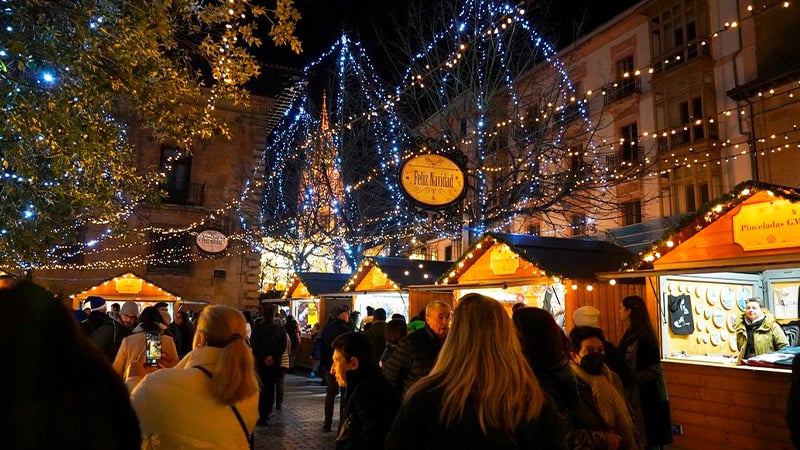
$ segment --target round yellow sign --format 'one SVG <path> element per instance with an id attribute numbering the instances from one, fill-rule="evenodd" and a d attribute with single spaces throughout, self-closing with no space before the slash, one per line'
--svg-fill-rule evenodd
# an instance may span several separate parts
<path id="1" fill-rule="evenodd" d="M 403 189 L 411 199 L 425 206 L 434 207 L 445 207 L 460 199 L 465 191 L 464 171 L 454 160 L 443 155 L 433 154 L 426 154 L 410 158 L 405 162 L 400 171 L 400 182 Z"/>

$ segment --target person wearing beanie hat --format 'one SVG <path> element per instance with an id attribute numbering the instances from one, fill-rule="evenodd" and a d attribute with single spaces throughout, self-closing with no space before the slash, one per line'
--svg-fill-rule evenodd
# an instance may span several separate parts
<path id="1" fill-rule="evenodd" d="M 89 328 L 92 333 L 100 327 L 108 318 L 106 311 L 106 303 L 104 298 L 97 296 L 88 296 L 83 303 L 84 310 L 88 309 L 88 318 Z"/>
<path id="2" fill-rule="evenodd" d="M 136 321 L 136 317 L 138 313 L 138 305 L 134 302 L 127 302 L 121 307 L 119 312 L 106 314 L 98 312 L 105 309 L 105 301 L 102 297 L 90 296 L 85 304 L 91 304 L 93 309 L 90 316 L 90 323 L 94 314 L 102 314 L 103 319 L 99 326 L 95 327 L 90 335 L 90 340 L 108 357 L 110 361 L 113 361 L 124 338 L 130 335 Z M 95 306 L 99 306 L 99 310 L 94 310 Z M 101 301 L 103 305 L 100 306 Z"/>
<path id="3" fill-rule="evenodd" d="M 573 319 L 575 326 L 584 326 L 597 327 L 600 311 L 592 306 L 587 305 L 577 308 L 573 314 Z"/>
<path id="4" fill-rule="evenodd" d="M 99 296 L 89 296 L 86 300 L 85 305 L 89 305 L 92 311 L 97 311 L 106 312 L 106 302 L 104 298 Z"/>

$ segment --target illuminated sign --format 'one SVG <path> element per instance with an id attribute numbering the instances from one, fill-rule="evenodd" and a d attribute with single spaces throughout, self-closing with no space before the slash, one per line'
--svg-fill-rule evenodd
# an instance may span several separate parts
<path id="1" fill-rule="evenodd" d="M 519 259 L 517 254 L 506 245 L 500 245 L 493 248 L 490 253 L 490 258 L 489 267 L 493 274 L 498 275 L 514 275 L 519 267 Z"/>
<path id="2" fill-rule="evenodd" d="M 444 208 L 458 201 L 463 195 L 466 189 L 464 171 L 456 161 L 447 156 L 436 154 L 426 154 L 410 158 L 404 163 L 400 172 L 400 184 L 407 195 L 413 200 L 423 206 L 431 208 Z"/>
<path id="3" fill-rule="evenodd" d="M 136 294 L 142 291 L 143 285 L 143 280 L 139 278 L 114 278 L 115 288 L 118 293 L 125 294 Z"/>
<path id="4" fill-rule="evenodd" d="M 787 200 L 776 200 L 771 202 L 747 205 L 742 206 L 739 212 L 733 216 L 733 241 L 741 246 L 744 251 L 750 251 L 794 247 L 800 246 L 800 206 Z"/>
<path id="5" fill-rule="evenodd" d="M 199 249 L 207 253 L 214 254 L 223 252 L 228 247 L 228 238 L 222 233 L 216 230 L 205 230 L 197 234 L 196 240 L 196 244 Z"/>

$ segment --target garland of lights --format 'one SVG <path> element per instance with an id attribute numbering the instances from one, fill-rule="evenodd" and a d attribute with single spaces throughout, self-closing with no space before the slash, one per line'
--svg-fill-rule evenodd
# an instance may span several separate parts
<path id="1" fill-rule="evenodd" d="M 166 229 L 154 227 L 138 230 L 169 236 L 198 229 L 217 215 L 236 209 L 245 233 L 230 238 L 246 243 L 250 248 L 260 251 L 264 248 L 264 237 L 292 223 L 291 219 L 270 221 L 264 212 L 263 203 L 259 214 L 260 227 L 249 227 L 241 208 L 247 198 L 262 187 L 266 190 L 271 187 L 269 181 L 261 181 L 264 177 L 259 173 L 266 165 L 267 155 L 273 151 L 276 159 L 272 172 L 266 174 L 266 179 L 276 181 L 275 189 L 280 194 L 288 193 L 282 178 L 276 175 L 291 166 L 298 156 L 296 151 L 311 148 L 321 137 L 319 122 L 306 112 L 312 103 L 307 94 L 299 89 L 281 124 L 273 134 L 250 178 L 245 181 L 245 186 L 239 198 L 232 201 L 198 221 L 183 227 Z M 341 128 L 353 129 L 360 122 L 380 122 L 377 111 L 389 111 L 388 130 L 375 130 L 380 137 L 376 149 L 386 162 L 379 167 L 373 168 L 367 176 L 344 187 L 344 191 L 348 194 L 367 187 L 373 181 L 381 179 L 395 198 L 401 198 L 391 171 L 401 163 L 400 143 L 406 138 L 400 135 L 401 127 L 392 111 L 410 86 L 423 86 L 427 77 L 434 76 L 440 69 L 452 69 L 461 59 L 461 51 L 467 50 L 464 45 L 439 67 L 413 74 L 410 67 L 403 84 L 395 89 L 393 97 L 382 89 L 360 45 L 344 36 L 303 71 L 306 77 L 327 58 L 338 54 L 339 63 L 357 64 L 356 72 L 376 88 L 376 95 L 369 98 L 369 107 L 360 115 L 342 116 L 344 98 L 342 94 L 336 97 L 335 115 Z M 507 5 L 499 7 L 488 3 L 488 10 L 481 13 L 499 14 L 499 19 L 494 19 L 495 26 L 472 31 L 482 36 L 482 41 L 500 33 L 514 23 L 519 23 L 535 36 L 523 15 L 525 10 L 515 10 Z M 555 58 L 555 51 L 542 41 L 550 63 L 554 65 L 564 78 L 567 88 L 562 94 L 563 104 L 549 104 L 550 110 L 539 111 L 542 118 L 564 112 L 568 103 L 584 104 L 596 90 L 587 90 L 581 97 L 575 90 L 562 66 Z M 75 268 L 102 268 L 136 265 L 153 259 L 154 255 L 148 255 L 78 266 L 60 265 L 47 265 L 40 268 L 70 267 Z M 131 243 L 100 249 L 95 247 L 101 242 L 116 237 L 110 230 L 106 230 L 99 238 L 81 245 L 76 253 L 95 254 L 111 252 L 141 244 Z M 446 31 L 436 35 L 426 50 L 417 55 L 419 60 L 454 29 L 457 35 L 465 31 L 464 22 L 458 18 L 473 12 L 470 7 L 476 7 L 473 2 L 468 2 Z M 485 118 L 481 104 L 477 107 L 481 115 L 478 129 L 473 131 L 472 137 L 462 139 L 461 144 L 476 143 L 480 153 L 489 134 L 485 129 Z M 482 163 L 472 170 L 483 188 L 479 190 L 479 201 L 486 202 L 485 174 L 502 168 Z M 675 167 L 734 161 L 737 156 L 702 160 L 686 157 L 673 161 Z M 639 138 L 651 137 L 657 139 L 681 132 L 686 126 L 656 132 L 644 131 Z M 387 231 L 397 224 L 401 214 L 401 204 L 395 204 L 386 224 Z M 795 144 L 800 148 L 797 140 L 761 149 L 757 156 L 786 149 Z M 599 164 L 597 154 L 600 149 L 608 148 L 613 151 L 616 143 L 603 142 L 599 144 L 589 143 L 595 157 L 592 164 Z M 758 93 L 759 99 L 779 95 L 795 96 L 796 87 L 777 94 L 772 89 L 767 93 Z M 722 32 L 739 27 L 738 21 L 727 21 L 722 29 L 711 34 L 710 39 L 717 38 Z M 17 175 L 3 170 L 0 178 L 16 182 L 26 182 Z M 390 233 L 386 231 L 383 238 L 400 238 L 412 235 L 414 231 Z M 653 73 L 653 67 L 643 67 L 633 71 L 633 76 L 640 77 L 644 73 Z M 300 145 L 288 145 L 297 134 L 305 134 L 306 140 Z M 716 116 L 729 116 L 736 111 L 744 115 L 744 110 L 736 108 L 718 112 Z M 495 130 L 515 121 L 525 119 L 524 114 L 499 123 Z M 224 62 L 232 46 L 224 45 L 220 50 L 220 61 Z M 752 5 L 746 8 L 752 14 L 740 20 L 745 20 L 767 9 L 767 4 L 755 13 Z M 714 123 L 715 117 L 695 120 L 694 125 L 701 125 L 705 122 Z M 587 111 L 581 106 L 581 112 L 588 129 L 591 125 L 587 118 Z M 341 147 L 341 135 L 334 134 L 334 142 L 337 149 Z M 516 110 L 520 106 L 512 88 L 512 102 Z M 341 167 L 341 160 L 339 155 L 334 159 L 334 167 Z M 344 64 L 339 65 L 340 84 L 343 79 Z M 343 214 L 337 202 L 333 206 L 339 217 Z M 366 223 L 377 223 L 388 218 L 373 218 Z M 207 107 L 209 113 L 214 110 L 212 96 Z M 302 208 L 308 209 L 317 206 L 312 203 L 303 203 Z M 127 217 L 133 213 L 133 204 L 123 214 Z M 345 205 L 352 196 L 347 194 L 340 204 Z M 797 131 L 797 127 L 784 133 L 784 141 L 788 141 L 786 134 Z M 359 59 L 351 51 L 351 47 L 356 47 Z M 506 82 L 510 85 L 514 84 L 509 74 Z M 728 141 L 721 146 L 731 145 L 739 146 Z M 767 143 L 766 138 L 761 138 L 758 143 Z M 780 5 L 787 8 L 790 3 L 784 2 Z M 624 73 L 623 78 L 629 78 L 632 74 Z M 353 246 L 347 244 L 348 251 L 352 251 Z M 739 154 L 746 154 L 751 150 L 744 150 Z M 438 231 L 447 234 L 447 228 Z M 41 75 L 46 82 L 47 73 Z M 708 45 L 704 40 L 699 45 Z M 224 79 L 225 70 L 220 73 Z M 649 176 L 657 176 L 656 171 Z M 362 64 L 367 61 L 366 69 Z"/>

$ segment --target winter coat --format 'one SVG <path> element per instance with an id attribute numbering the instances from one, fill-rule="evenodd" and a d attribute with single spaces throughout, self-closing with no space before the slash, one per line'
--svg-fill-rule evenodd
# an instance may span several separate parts
<path id="1" fill-rule="evenodd" d="M 647 447 L 664 445 L 672 443 L 671 418 L 667 388 L 663 374 L 660 357 L 660 353 L 657 343 L 625 333 L 620 343 L 619 350 L 623 352 L 628 371 L 624 379 L 625 393 L 629 403 L 633 419 L 639 431 L 639 436 L 642 441 L 647 443 Z"/>
<path id="2" fill-rule="evenodd" d="M 373 349 L 373 353 L 376 361 L 379 361 L 385 349 L 386 345 L 385 333 L 386 325 L 386 321 L 373 321 L 368 328 L 364 332 L 367 336 Z"/>
<path id="3" fill-rule="evenodd" d="M 448 426 L 440 422 L 439 415 L 441 408 L 443 394 L 440 389 L 418 393 L 404 402 L 386 439 L 386 450 L 410 449 L 421 450 L 465 449 L 475 450 L 516 449 L 537 450 L 552 449 L 567 450 L 562 419 L 549 399 L 545 402 L 537 420 L 521 424 L 512 435 L 490 428 L 485 436 L 482 432 L 473 406 L 469 399 L 465 405 L 462 419 Z"/>
<path id="4" fill-rule="evenodd" d="M 321 364 L 326 370 L 321 372 L 329 371 L 332 366 L 333 349 L 331 345 L 335 338 L 342 334 L 353 331 L 349 324 L 337 318 L 328 320 L 321 333 Z"/>
<path id="5" fill-rule="evenodd" d="M 347 388 L 341 415 L 343 419 L 340 426 L 336 441 L 336 450 L 378 450 L 384 448 L 384 440 L 391 426 L 400 405 L 400 401 L 391 385 L 385 380 L 376 366 L 371 368 L 361 367 L 354 371 L 346 372 Z"/>
<path id="6" fill-rule="evenodd" d="M 215 374 L 221 349 L 213 347 L 201 347 L 192 351 L 175 367 L 156 371 L 144 377 L 132 390 L 131 402 L 138 415 L 143 438 L 143 448 L 160 449 L 250 449 L 245 433 L 230 406 L 219 402 L 212 394 L 210 378 L 194 366 L 201 366 Z M 235 405 L 245 423 L 249 434 L 254 430 L 258 415 L 258 392 Z"/>
<path id="7" fill-rule="evenodd" d="M 773 352 L 789 345 L 788 340 L 780 325 L 771 314 L 765 314 L 763 322 L 753 332 L 754 345 L 756 355 Z M 741 314 L 734 322 L 734 329 L 736 336 L 739 352 L 738 362 L 741 362 L 745 354 L 747 343 L 747 333 L 745 325 L 745 315 Z"/>
<path id="8" fill-rule="evenodd" d="M 427 325 L 423 328 L 415 331 L 402 338 L 398 343 L 391 357 L 385 363 L 383 368 L 384 375 L 402 397 L 414 382 L 430 373 L 436 361 L 443 343 Z"/>
<path id="9" fill-rule="evenodd" d="M 90 335 L 90 339 L 97 348 L 109 359 L 112 363 L 115 359 L 122 343 L 125 338 L 131 335 L 132 331 L 123 324 L 110 316 L 106 315 L 103 320 L 94 330 Z"/>
<path id="10" fill-rule="evenodd" d="M 123 340 L 113 364 L 115 371 L 121 375 L 123 379 L 127 379 L 129 366 L 140 357 L 145 350 L 146 344 L 146 333 L 142 329 L 137 327 L 136 332 Z M 180 361 L 174 341 L 170 336 L 162 335 L 162 358 L 158 360 L 159 365 L 166 368 L 173 367 Z M 155 368 L 147 368 L 152 371 L 158 370 Z"/>
<path id="11" fill-rule="evenodd" d="M 278 367 L 281 361 L 281 357 L 286 348 L 288 338 L 285 330 L 282 325 L 272 322 L 264 320 L 256 324 L 252 332 L 252 337 L 251 344 L 255 359 L 257 370 L 262 371 L 266 369 L 265 360 L 266 356 L 272 356 L 273 362 L 273 367 Z"/>

